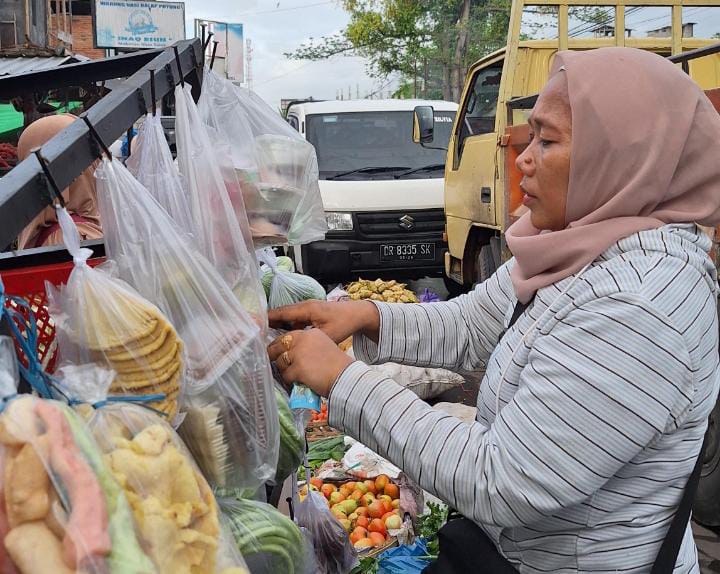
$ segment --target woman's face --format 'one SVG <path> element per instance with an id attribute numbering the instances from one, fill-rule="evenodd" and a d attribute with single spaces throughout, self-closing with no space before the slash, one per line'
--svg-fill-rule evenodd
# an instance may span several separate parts
<path id="1" fill-rule="evenodd" d="M 523 202 L 531 211 L 531 221 L 534 227 L 541 230 L 560 230 L 566 228 L 566 204 L 569 182 L 572 124 L 566 77 L 565 73 L 558 73 L 550 80 L 541 93 L 538 99 L 528 122 L 530 126 L 530 141 L 528 146 L 516 161 L 516 165 L 523 175 L 520 186 L 525 194 Z"/>

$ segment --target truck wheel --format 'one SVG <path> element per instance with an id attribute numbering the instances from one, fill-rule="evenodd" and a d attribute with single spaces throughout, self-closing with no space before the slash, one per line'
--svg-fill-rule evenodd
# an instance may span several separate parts
<path id="1" fill-rule="evenodd" d="M 710 415 L 708 425 L 707 444 L 699 483 L 693 506 L 693 519 L 704 526 L 713 527 L 720 526 L 720 401 L 718 401 Z"/>
<path id="2" fill-rule="evenodd" d="M 451 299 L 469 292 L 470 288 L 464 285 L 458 283 L 452 279 L 445 276 L 443 278 L 445 288 L 448 293 L 448 299 Z"/>
<path id="3" fill-rule="evenodd" d="M 497 268 L 496 263 L 490 243 L 482 246 L 478 252 L 476 263 L 476 282 L 481 283 L 491 277 L 495 272 Z"/>

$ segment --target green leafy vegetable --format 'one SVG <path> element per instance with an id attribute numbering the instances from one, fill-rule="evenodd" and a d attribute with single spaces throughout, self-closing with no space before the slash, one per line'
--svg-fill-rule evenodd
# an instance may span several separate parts
<path id="1" fill-rule="evenodd" d="M 360 559 L 360 564 L 352 570 L 350 574 L 377 574 L 379 570 L 379 562 L 377 558 L 373 557 L 367 557 Z"/>
<path id="2" fill-rule="evenodd" d="M 439 552 L 438 530 L 447 523 L 448 513 L 448 507 L 444 505 L 429 502 L 427 505 L 431 512 L 418 516 L 416 532 L 417 536 L 423 537 L 427 543 L 428 555 L 436 558 Z"/>

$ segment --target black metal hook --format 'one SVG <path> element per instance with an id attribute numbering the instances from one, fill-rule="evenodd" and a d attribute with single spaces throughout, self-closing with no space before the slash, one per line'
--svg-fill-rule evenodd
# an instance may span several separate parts
<path id="1" fill-rule="evenodd" d="M 213 68 L 216 55 L 217 48 L 219 43 L 218 41 L 213 41 L 213 48 L 210 63 L 210 69 L 212 70 Z"/>
<path id="2" fill-rule="evenodd" d="M 40 147 L 31 150 L 36 156 L 46 178 L 51 190 L 61 207 L 65 208 L 65 201 L 59 188 L 51 173 L 46 159 L 42 155 Z"/>
<path id="3" fill-rule="evenodd" d="M 209 31 L 206 39 L 203 45 L 203 54 L 205 54 L 212 38 L 215 34 L 211 31 Z"/>
<path id="4" fill-rule="evenodd" d="M 90 121 L 87 115 L 80 115 L 81 119 L 84 121 L 87 126 L 91 136 L 99 147 L 105 153 L 108 160 L 112 160 L 112 155 L 108 147 L 104 142 Z"/>
<path id="5" fill-rule="evenodd" d="M 173 46 L 175 57 L 176 62 L 178 70 L 180 80 L 180 84 L 183 88 L 184 86 L 184 80 L 181 63 L 178 48 L 177 46 Z"/>
<path id="6" fill-rule="evenodd" d="M 152 116 L 156 116 L 157 111 L 156 100 L 156 93 L 155 74 L 155 70 L 150 68 L 150 88 L 151 92 L 152 112 Z"/>

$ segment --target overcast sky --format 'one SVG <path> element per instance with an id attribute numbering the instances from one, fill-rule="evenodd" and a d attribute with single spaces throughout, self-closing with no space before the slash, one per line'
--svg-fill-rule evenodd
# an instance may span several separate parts
<path id="1" fill-rule="evenodd" d="M 358 86 L 362 97 L 381 88 L 383 96 L 397 85 L 394 81 L 389 85 L 369 77 L 365 72 L 365 63 L 363 59 L 339 56 L 327 61 L 312 62 L 287 59 L 283 54 L 292 51 L 311 37 L 317 38 L 330 35 L 343 29 L 348 21 L 348 15 L 335 0 L 185 0 L 188 31 L 190 35 L 196 18 L 240 23 L 244 25 L 244 36 L 251 39 L 253 44 L 253 89 L 273 107 L 278 107 L 281 98 L 303 98 L 312 96 L 317 99 L 334 99 L 341 88 L 347 98 L 348 87 L 352 88 L 352 98 L 356 97 Z"/>

